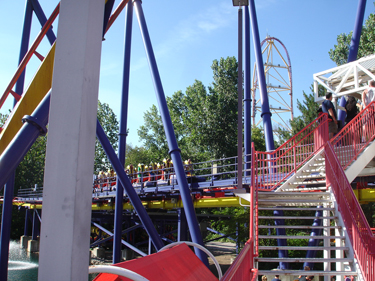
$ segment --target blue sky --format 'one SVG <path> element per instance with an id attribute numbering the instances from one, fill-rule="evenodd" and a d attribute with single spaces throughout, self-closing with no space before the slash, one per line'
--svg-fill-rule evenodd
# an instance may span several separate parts
<path id="1" fill-rule="evenodd" d="M 195 79 L 202 81 L 207 88 L 212 82 L 212 61 L 222 57 L 237 56 L 237 8 L 233 7 L 231 0 L 186 1 L 144 0 L 142 5 L 152 42 L 165 95 L 170 96 L 178 90 L 184 91 L 188 86 L 193 84 Z M 286 46 L 291 60 L 292 71 L 295 117 L 300 114 L 295 107 L 297 99 L 301 100 L 303 91 L 308 92 L 313 79 L 313 74 L 336 66 L 329 58 L 328 51 L 335 46 L 337 36 L 341 33 L 348 33 L 353 30 L 358 4 L 356 0 L 255 0 L 256 5 L 260 39 L 262 40 L 268 35 L 278 38 Z M 143 123 L 144 112 L 157 102 L 136 17 L 134 14 L 132 45 L 128 126 L 129 130 L 128 143 L 140 146 L 137 130 Z M 119 118 L 122 82 L 122 66 L 125 16 L 123 12 L 108 32 L 102 48 L 101 72 L 99 98 L 102 102 L 108 103 Z M 25 2 L 20 0 L 10 1 L 1 0 L 0 5 L 0 49 L 0 92 L 4 91 L 17 67 Z M 48 17 L 56 5 L 57 1 L 40 0 L 40 4 Z M 33 58 L 27 72 L 26 86 L 37 69 L 37 59 Z M 39 23 L 34 15 L 31 41 L 32 43 L 40 29 Z M 39 53 L 45 55 L 50 45 L 46 39 L 38 49 Z M 373 1 L 367 1 L 365 19 L 374 11 Z M 12 104 L 9 100 L 3 107 L 0 112 L 5 114 Z M 252 53 L 251 64 L 254 64 L 253 42 L 251 42 Z M 53 29 L 57 33 L 57 22 Z M 119 2 L 115 1 L 115 8 Z"/>

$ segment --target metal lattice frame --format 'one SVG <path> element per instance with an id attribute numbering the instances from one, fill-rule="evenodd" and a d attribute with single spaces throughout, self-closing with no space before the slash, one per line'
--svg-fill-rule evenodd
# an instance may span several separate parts
<path id="1" fill-rule="evenodd" d="M 314 81 L 314 86 L 315 102 L 322 102 L 326 97 L 318 97 L 318 86 L 322 85 L 327 91 L 332 92 L 334 98 L 350 95 L 360 99 L 362 91 L 366 89 L 369 80 L 375 80 L 375 55 L 370 55 L 355 61 L 317 73 L 313 75 Z"/>
<path id="2" fill-rule="evenodd" d="M 267 83 L 267 91 L 270 102 L 270 110 L 272 114 L 272 120 L 277 127 L 291 131 L 288 117 L 290 112 L 290 119 L 293 120 L 293 105 L 292 82 L 292 76 L 290 58 L 285 45 L 278 39 L 274 37 L 268 37 L 261 42 L 262 48 L 265 43 L 267 43 L 262 52 L 264 60 L 264 67 Z M 253 124 L 258 127 L 262 119 L 257 117 L 257 112 L 262 117 L 261 106 L 261 100 L 257 91 L 259 91 L 258 78 L 255 70 L 256 68 L 256 63 L 254 66 L 253 85 L 251 90 L 253 102 L 252 107 L 252 112 Z M 280 44 L 284 51 L 279 51 L 280 48 L 276 46 L 276 43 Z"/>

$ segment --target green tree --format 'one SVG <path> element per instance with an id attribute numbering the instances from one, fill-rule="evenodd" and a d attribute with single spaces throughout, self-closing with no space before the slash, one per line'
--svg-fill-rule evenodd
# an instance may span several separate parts
<path id="1" fill-rule="evenodd" d="M 149 158 L 154 159 L 156 161 L 160 161 L 167 156 L 169 151 L 164 129 L 161 117 L 156 106 L 152 104 L 152 107 L 144 113 L 144 125 L 142 125 L 138 131 L 139 138 L 144 141 L 144 145 L 148 152 Z"/>
<path id="2" fill-rule="evenodd" d="M 97 117 L 113 148 L 116 150 L 118 146 L 118 140 L 119 124 L 116 116 L 112 110 L 107 103 L 102 103 L 98 100 L 98 106 Z M 96 139 L 95 148 L 95 156 L 94 169 L 94 173 L 98 173 L 100 171 L 106 171 L 112 167 L 98 139 Z"/>
<path id="3" fill-rule="evenodd" d="M 218 158 L 234 156 L 237 152 L 237 63 L 235 57 L 229 57 L 226 59 L 214 60 L 212 67 L 214 82 L 208 88 L 208 93 L 202 82 L 196 80 L 193 85 L 188 87 L 185 94 L 180 91 L 176 92 L 173 96 L 166 99 L 178 144 L 182 152 L 183 159 L 190 158 L 194 162 Z M 154 104 L 144 115 L 144 124 L 138 131 L 139 138 L 144 141 L 145 147 L 148 151 L 151 157 L 157 160 L 168 156 L 168 147 L 160 115 Z"/>
<path id="4" fill-rule="evenodd" d="M 238 97 L 237 93 L 238 65 L 235 57 L 229 57 L 225 59 L 215 60 L 214 61 L 212 66 L 214 82 L 209 87 L 209 93 L 207 107 L 206 129 L 209 130 L 210 138 L 210 149 L 213 158 L 227 157 L 236 155 L 237 151 L 237 121 Z"/>
<path id="5" fill-rule="evenodd" d="M 150 158 L 148 152 L 144 147 L 140 147 L 129 145 L 127 145 L 126 148 L 126 156 L 125 167 L 131 164 L 134 166 L 136 166 L 139 164 L 137 163 L 142 163 L 146 164 L 150 163 L 153 159 Z"/>
<path id="6" fill-rule="evenodd" d="M 357 57 L 358 59 L 365 56 L 370 55 L 375 53 L 375 16 L 372 12 L 366 20 L 364 25 L 362 29 L 359 46 Z M 330 49 L 329 54 L 331 60 L 335 62 L 337 65 L 341 65 L 347 63 L 349 53 L 349 49 L 352 37 L 352 31 L 347 34 L 343 33 L 337 36 L 337 45 L 334 45 L 334 49 Z"/>
<path id="7" fill-rule="evenodd" d="M 310 94 L 306 94 L 303 90 L 303 95 L 304 99 L 301 101 L 297 98 L 297 107 L 301 114 L 300 116 L 294 117 L 294 119 L 289 121 L 291 126 L 292 132 L 286 130 L 281 128 L 278 129 L 279 140 L 278 145 L 282 145 L 284 143 L 299 132 L 301 131 L 314 120 L 318 117 L 317 111 L 319 108 L 319 104 L 315 102 L 314 92 L 313 89 L 313 84 L 310 87 Z M 319 84 L 318 93 L 319 96 L 325 96 L 326 92 L 325 88 Z"/>

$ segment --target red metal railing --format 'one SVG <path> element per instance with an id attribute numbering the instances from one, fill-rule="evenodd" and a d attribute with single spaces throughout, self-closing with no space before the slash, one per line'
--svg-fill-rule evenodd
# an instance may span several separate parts
<path id="1" fill-rule="evenodd" d="M 293 174 L 305 163 L 313 156 L 315 152 L 322 148 L 328 139 L 328 114 L 323 114 L 312 122 L 301 131 L 273 152 L 256 152 L 258 169 L 257 186 L 259 190 L 268 191 L 274 190 L 281 185 L 281 183 Z"/>
<path id="2" fill-rule="evenodd" d="M 249 238 L 244 247 L 234 262 L 226 272 L 221 280 L 241 281 L 243 280 L 250 281 L 256 281 L 258 274 L 258 270 L 254 268 L 254 257 L 258 256 L 258 250 L 257 248 L 258 242 L 254 240 L 257 239 L 258 223 L 258 205 L 257 194 L 256 181 L 255 177 L 257 168 L 256 161 L 254 161 L 256 158 L 256 152 L 254 147 L 254 143 L 252 143 L 251 175 L 250 200 L 250 217 Z"/>
<path id="3" fill-rule="evenodd" d="M 332 139 L 330 141 L 339 160 L 344 170 L 357 159 L 358 156 L 375 137 L 375 102 L 373 102 L 363 110 L 348 124 Z"/>
<path id="4" fill-rule="evenodd" d="M 251 238 L 245 244 L 244 248 L 242 250 L 233 263 L 222 278 L 221 280 L 228 281 L 256 280 L 257 274 L 257 270 L 253 269 L 253 262 L 254 242 Z"/>
<path id="5" fill-rule="evenodd" d="M 335 196 L 339 210 L 344 221 L 345 226 L 363 276 L 367 281 L 375 280 L 375 239 L 369 226 L 367 220 L 357 199 L 355 196 L 351 186 L 348 181 L 343 168 L 336 155 L 330 141 L 325 146 L 326 171 L 327 187 L 331 186 Z"/>

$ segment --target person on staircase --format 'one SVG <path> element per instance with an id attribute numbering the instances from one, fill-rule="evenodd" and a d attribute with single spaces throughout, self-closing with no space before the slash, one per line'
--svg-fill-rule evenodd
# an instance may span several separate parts
<path id="1" fill-rule="evenodd" d="M 331 139 L 338 131 L 338 123 L 336 110 L 332 102 L 333 97 L 331 92 L 328 92 L 326 95 L 326 99 L 322 104 L 322 109 L 323 113 L 328 113 L 329 121 L 329 139 Z"/>
<path id="2" fill-rule="evenodd" d="M 371 80 L 369 83 L 369 88 L 363 91 L 362 94 L 362 99 L 363 109 L 364 109 L 373 101 L 375 101 L 375 80 Z"/>
<path id="3" fill-rule="evenodd" d="M 279 279 L 279 275 L 275 275 L 275 279 L 274 277 L 271 281 L 281 281 L 281 279 Z"/>
<path id="4" fill-rule="evenodd" d="M 348 96 L 348 98 L 347 102 L 345 106 L 346 116 L 345 120 L 345 124 L 348 124 L 351 120 L 355 118 L 355 117 L 358 113 L 360 106 L 360 105 L 355 98 L 356 97 L 350 96 Z"/>

